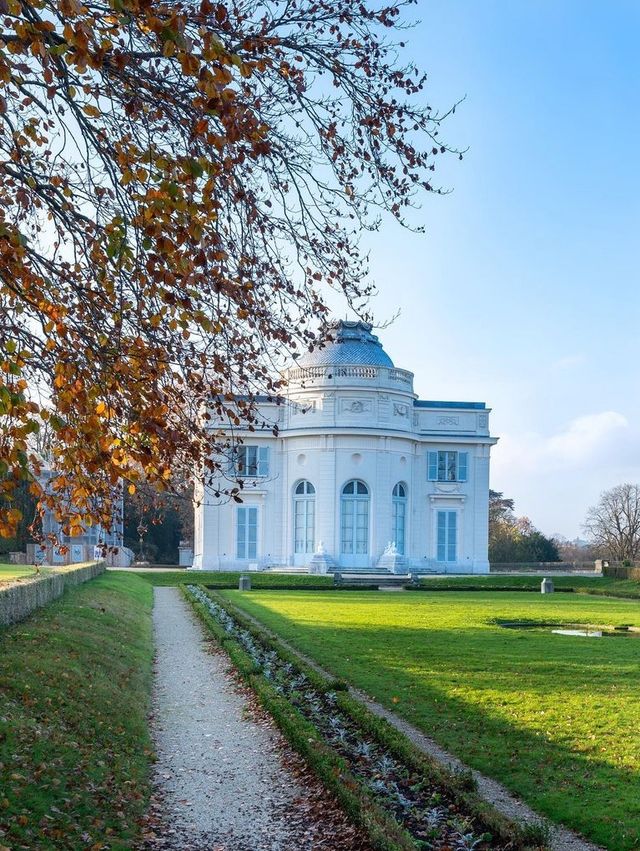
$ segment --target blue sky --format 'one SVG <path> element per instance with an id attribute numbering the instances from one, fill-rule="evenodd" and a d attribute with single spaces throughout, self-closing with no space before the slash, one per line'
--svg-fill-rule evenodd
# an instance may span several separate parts
<path id="1" fill-rule="evenodd" d="M 467 95 L 443 133 L 449 143 L 470 149 L 463 162 L 451 160 L 438 174 L 454 191 L 446 198 L 428 197 L 417 218 L 428 228 L 425 236 L 405 232 L 391 221 L 370 239 L 372 276 L 380 290 L 373 307 L 380 322 L 400 308 L 401 316 L 380 335 L 396 364 L 416 372 L 416 391 L 424 398 L 486 401 L 493 409 L 492 431 L 502 439 L 493 452 L 492 485 L 515 499 L 517 513 L 527 515 L 547 534 L 579 535 L 586 510 L 604 489 L 623 481 L 640 481 L 639 294 L 640 226 L 640 61 L 637 48 L 640 4 L 517 0 L 420 0 L 415 13 L 422 22 L 407 35 L 408 51 L 429 74 L 428 101 L 443 108 Z"/>

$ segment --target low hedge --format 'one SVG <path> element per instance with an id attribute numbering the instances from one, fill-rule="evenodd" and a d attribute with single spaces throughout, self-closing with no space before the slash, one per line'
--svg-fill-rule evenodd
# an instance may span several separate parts
<path id="1" fill-rule="evenodd" d="M 421 593 L 458 591 L 463 592 L 519 592 L 540 593 L 541 576 L 487 576 L 473 577 L 445 577 L 421 578 L 420 584 L 415 586 L 407 586 L 408 590 Z M 567 576 L 559 577 L 553 576 L 554 590 L 559 593 L 571 593 L 618 598 L 640 598 L 640 581 L 635 580 L 602 576 L 587 577 L 583 576 Z"/>
<path id="2" fill-rule="evenodd" d="M 127 569 L 122 571 L 127 574 L 134 572 L 141 577 L 155 586 L 175 586 L 185 584 L 205 585 L 222 589 L 238 589 L 240 575 L 250 575 L 253 588 L 272 589 L 303 590 L 331 590 L 333 586 L 333 575 L 305 574 L 282 574 L 258 571 L 252 572 L 242 571 L 202 571 L 185 569 L 172 571 L 135 571 L 135 569 Z"/>

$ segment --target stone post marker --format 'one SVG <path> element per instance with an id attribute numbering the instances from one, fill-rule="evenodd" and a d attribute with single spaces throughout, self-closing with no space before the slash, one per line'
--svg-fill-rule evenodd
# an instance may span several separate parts
<path id="1" fill-rule="evenodd" d="M 548 578 L 544 578 L 541 583 L 541 593 L 544 594 L 554 593 L 554 585 L 552 579 Z"/>
<path id="2" fill-rule="evenodd" d="M 251 590 L 251 576 L 241 575 L 239 579 L 239 591 L 246 591 Z"/>

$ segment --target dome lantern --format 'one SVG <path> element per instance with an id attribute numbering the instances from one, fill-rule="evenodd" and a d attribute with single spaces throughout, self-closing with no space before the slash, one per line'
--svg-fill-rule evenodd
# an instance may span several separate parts
<path id="1" fill-rule="evenodd" d="M 307 352 L 296 359 L 296 366 L 306 369 L 312 367 L 349 365 L 354 366 L 369 366 L 384 367 L 393 369 L 394 365 L 391 359 L 384 350 L 377 336 L 372 333 L 372 325 L 363 321 L 354 321 L 340 320 L 329 325 L 330 339 L 318 346 L 312 352 Z"/>

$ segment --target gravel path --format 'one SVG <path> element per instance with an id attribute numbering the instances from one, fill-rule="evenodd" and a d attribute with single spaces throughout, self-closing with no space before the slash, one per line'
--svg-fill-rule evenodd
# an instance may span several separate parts
<path id="1" fill-rule="evenodd" d="M 230 674 L 228 658 L 204 640 L 203 630 L 176 587 L 155 587 L 153 616 L 156 650 L 152 727 L 157 757 L 154 772 L 156 794 L 143 848 L 201 851 L 281 851 L 341 848 L 366 851 L 366 841 L 347 821 L 337 805 L 284 742 L 267 717 Z"/>

